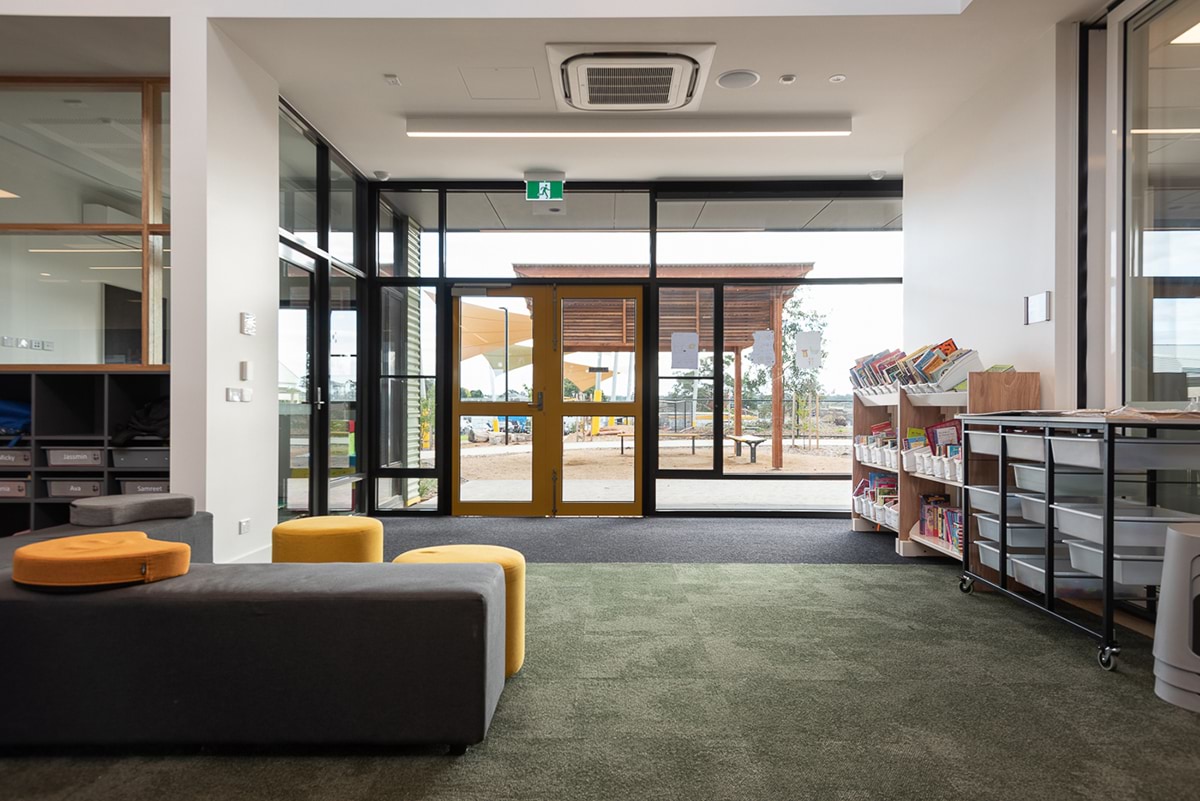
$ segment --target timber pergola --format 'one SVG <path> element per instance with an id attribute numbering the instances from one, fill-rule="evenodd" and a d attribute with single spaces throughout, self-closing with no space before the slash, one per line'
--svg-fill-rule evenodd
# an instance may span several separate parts
<path id="1" fill-rule="evenodd" d="M 742 351 L 753 346 L 754 332 L 768 329 L 775 332 L 772 377 L 772 468 L 783 469 L 783 412 L 784 388 L 782 338 L 783 308 L 814 267 L 814 263 L 756 264 L 659 264 L 656 269 L 656 277 L 722 282 L 723 296 L 718 293 L 716 302 L 723 302 L 723 349 L 733 353 L 733 437 L 743 435 L 742 372 Z M 564 353 L 633 351 L 637 334 L 632 299 L 602 298 L 576 302 L 587 304 L 563 315 L 561 336 Z M 713 307 L 703 295 L 710 287 L 660 285 L 658 304 L 659 330 L 658 352 L 670 352 L 672 332 L 697 331 L 700 351 L 715 352 Z M 647 264 L 513 264 L 514 273 L 521 278 L 554 279 L 643 279 L 650 273 Z M 778 279 L 778 284 L 745 284 L 727 283 L 750 279 Z"/>

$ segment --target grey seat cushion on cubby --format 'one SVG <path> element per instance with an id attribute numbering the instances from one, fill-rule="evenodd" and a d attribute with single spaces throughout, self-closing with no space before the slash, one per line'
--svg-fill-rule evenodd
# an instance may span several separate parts
<path id="1" fill-rule="evenodd" d="M 156 519 L 189 517 L 195 513 L 195 502 L 192 496 L 180 494 L 157 494 L 153 495 L 115 495 L 78 499 L 71 504 L 70 521 L 74 526 L 111 526 Z"/>
<path id="2" fill-rule="evenodd" d="M 213 563 L 213 518 L 211 513 L 200 511 L 188 518 L 170 518 L 139 521 L 135 524 L 124 524 L 112 526 L 75 526 L 68 524 L 40 529 L 31 533 L 0 538 L 0 571 L 11 567 L 12 554 L 18 547 L 33 542 L 83 534 L 133 530 L 144 532 L 153 539 L 187 543 L 191 548 L 191 564 Z"/>

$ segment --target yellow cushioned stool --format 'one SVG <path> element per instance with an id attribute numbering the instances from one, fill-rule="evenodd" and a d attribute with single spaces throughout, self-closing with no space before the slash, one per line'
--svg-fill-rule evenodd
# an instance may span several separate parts
<path id="1" fill-rule="evenodd" d="M 190 546 L 184 543 L 151 540 L 144 532 L 129 531 L 80 535 L 32 543 L 14 550 L 12 562 L 12 577 L 14 582 L 34 587 L 81 588 L 152 582 L 186 574 L 190 565 Z"/>
<path id="2" fill-rule="evenodd" d="M 506 677 L 512 676 L 522 668 L 525 654 L 525 558 L 519 551 L 501 546 L 463 544 L 427 547 L 408 551 L 395 558 L 394 563 L 494 563 L 500 565 L 504 572 L 506 584 Z"/>
<path id="3" fill-rule="evenodd" d="M 272 561 L 278 563 L 383 562 L 383 526 L 377 519 L 358 516 L 316 516 L 295 519 L 278 524 L 272 529 Z"/>

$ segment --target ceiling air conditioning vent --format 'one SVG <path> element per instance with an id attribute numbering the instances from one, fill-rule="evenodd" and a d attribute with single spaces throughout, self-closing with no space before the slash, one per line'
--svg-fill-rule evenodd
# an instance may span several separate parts
<path id="1" fill-rule="evenodd" d="M 552 74 L 556 74 L 556 101 L 561 111 L 650 111 L 695 110 L 706 79 L 715 46 L 655 44 L 611 45 L 581 44 L 577 45 L 547 45 Z"/>
<path id="2" fill-rule="evenodd" d="M 692 100 L 698 66 L 694 60 L 681 56 L 648 54 L 634 57 L 600 54 L 592 56 L 579 56 L 564 62 L 562 68 L 568 103 L 577 108 L 587 110 L 669 110 L 682 107 Z"/>

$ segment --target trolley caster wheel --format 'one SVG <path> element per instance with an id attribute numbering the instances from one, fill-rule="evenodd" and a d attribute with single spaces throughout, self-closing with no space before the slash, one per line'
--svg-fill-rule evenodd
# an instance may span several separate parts
<path id="1" fill-rule="evenodd" d="M 1117 667 L 1119 649 L 1111 647 L 1105 647 L 1098 650 L 1097 659 L 1099 666 L 1106 671 L 1112 671 Z"/>
<path id="2" fill-rule="evenodd" d="M 958 587 L 961 593 L 968 594 L 973 594 L 974 580 L 966 577 L 960 579 Z"/>

